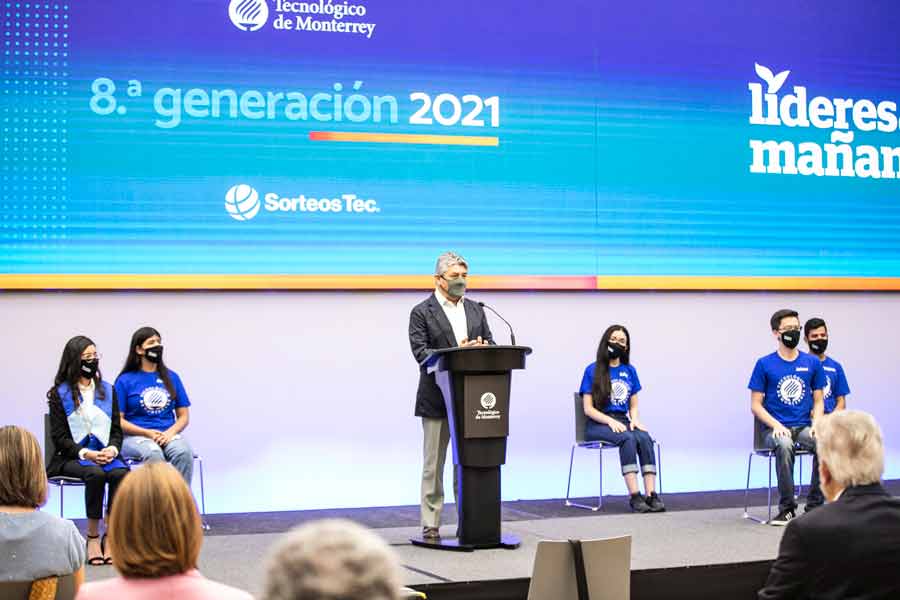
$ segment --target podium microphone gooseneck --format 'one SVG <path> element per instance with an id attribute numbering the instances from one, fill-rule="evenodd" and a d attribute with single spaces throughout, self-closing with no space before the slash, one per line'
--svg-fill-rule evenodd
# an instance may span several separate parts
<path id="1" fill-rule="evenodd" d="M 486 308 L 492 312 L 506 324 L 508 328 L 510 333 L 511 345 L 514 346 L 516 345 L 516 341 L 513 329 L 509 322 L 494 309 L 488 305 L 483 302 L 478 301 L 478 305 L 481 307 Z"/>

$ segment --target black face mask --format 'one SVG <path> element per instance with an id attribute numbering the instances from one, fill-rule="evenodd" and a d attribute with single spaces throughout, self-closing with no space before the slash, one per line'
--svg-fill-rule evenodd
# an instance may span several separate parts
<path id="1" fill-rule="evenodd" d="M 80 375 L 85 378 L 90 379 L 94 378 L 99 367 L 99 359 L 93 359 L 91 360 L 82 360 L 80 368 Z"/>
<path id="2" fill-rule="evenodd" d="M 810 340 L 808 343 L 811 351 L 814 353 L 819 355 L 824 354 L 828 345 L 828 338 L 816 340 Z"/>
<path id="3" fill-rule="evenodd" d="M 144 355 L 148 361 L 158 365 L 162 361 L 163 349 L 162 345 L 150 347 L 145 349 L 145 354 Z"/>
<path id="4" fill-rule="evenodd" d="M 616 343 L 609 343 L 607 347 L 607 354 L 609 359 L 613 360 L 623 358 L 628 348 Z"/>
<path id="5" fill-rule="evenodd" d="M 798 346 L 800 339 L 800 330 L 789 330 L 781 333 L 781 341 L 787 348 L 792 349 L 796 348 Z"/>

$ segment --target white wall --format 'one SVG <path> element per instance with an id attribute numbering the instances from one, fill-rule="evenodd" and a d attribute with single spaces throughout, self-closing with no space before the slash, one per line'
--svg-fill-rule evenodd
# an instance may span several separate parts
<path id="1" fill-rule="evenodd" d="M 425 292 L 9 292 L 0 294 L 0 320 L 5 343 L 0 346 L 2 423 L 19 423 L 40 435 L 45 401 L 65 340 L 81 332 L 93 338 L 103 356 L 100 367 L 111 382 L 121 367 L 132 331 L 147 323 L 162 331 L 168 364 L 181 374 L 193 404 L 189 438 L 205 459 L 207 504 L 210 513 L 407 504 L 418 504 L 422 428 L 413 416 L 417 369 L 409 351 L 406 332 L 409 310 Z M 560 497 L 564 494 L 572 432 L 571 392 L 577 388 L 584 366 L 593 360 L 599 335 L 612 321 L 627 324 L 633 337 L 632 359 L 643 381 L 642 415 L 663 446 L 663 474 L 665 491 L 742 489 L 752 428 L 746 384 L 755 359 L 775 348 L 767 322 L 774 309 L 793 306 L 804 319 L 818 314 L 828 320 L 834 357 L 844 363 L 853 392 L 848 404 L 874 413 L 884 431 L 889 452 L 886 477 L 900 477 L 900 370 L 894 343 L 900 342 L 900 305 L 895 294 L 807 293 L 561 293 L 472 292 L 470 296 L 496 306 L 516 326 L 518 342 L 535 347 L 526 371 L 514 374 L 511 437 L 503 481 L 503 499 Z M 595 456 L 583 454 L 575 492 L 589 494 L 596 488 Z M 623 493 L 616 455 L 608 452 L 605 483 L 609 492 Z M 67 496 L 67 516 L 83 513 L 81 493 Z M 504 325 L 495 318 L 490 320 L 498 341 L 508 341 Z M 764 481 L 763 469 L 757 471 L 757 485 Z"/>

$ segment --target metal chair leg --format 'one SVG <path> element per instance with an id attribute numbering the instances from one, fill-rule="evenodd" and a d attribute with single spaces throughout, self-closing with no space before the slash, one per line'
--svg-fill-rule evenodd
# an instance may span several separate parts
<path id="1" fill-rule="evenodd" d="M 799 481 L 797 485 L 796 499 L 802 498 L 803 480 L 803 454 L 797 456 L 799 467 Z"/>
<path id="2" fill-rule="evenodd" d="M 749 508 L 749 488 L 750 478 L 752 463 L 753 453 L 751 452 L 748 458 L 748 465 L 746 482 L 745 493 L 745 502 L 743 518 L 751 518 L 748 510 Z"/>
<path id="3" fill-rule="evenodd" d="M 64 518 L 63 512 L 64 510 L 64 485 L 59 485 L 58 487 L 60 496 L 59 509 L 60 514 L 60 518 Z"/>
<path id="4" fill-rule="evenodd" d="M 589 505 L 573 502 L 570 498 L 570 494 L 572 477 L 574 460 L 574 454 L 577 444 L 573 444 L 570 454 L 570 463 L 565 504 L 567 506 L 596 511 L 600 509 L 602 505 L 602 450 L 598 450 L 601 462 L 601 492 L 600 497 L 596 506 Z"/>
<path id="5" fill-rule="evenodd" d="M 661 457 L 661 448 L 660 444 L 656 441 L 657 463 L 657 485 L 659 494 L 662 494 L 663 492 L 661 473 L 662 469 L 661 464 L 662 464 Z"/>
<path id="6" fill-rule="evenodd" d="M 603 449 L 601 448 L 598 452 L 598 462 L 599 460 L 598 471 L 599 476 L 598 480 L 599 482 L 598 489 L 598 497 L 597 508 L 594 510 L 599 510 L 602 506 L 603 480 Z"/>
<path id="7" fill-rule="evenodd" d="M 745 504 L 743 517 L 761 524 L 767 524 L 772 518 L 772 474 L 773 454 L 768 454 L 768 477 L 767 500 L 767 519 L 763 520 L 751 514 L 749 510 L 749 499 L 750 479 L 752 467 L 752 460 L 755 454 L 753 451 L 748 455 L 748 462 L 747 477 L 745 491 Z"/>
<path id="8" fill-rule="evenodd" d="M 571 448 L 570 455 L 570 461 L 567 484 L 567 487 L 565 499 L 565 506 L 571 506 L 570 499 L 570 494 L 572 475 L 574 458 L 574 454 L 576 446 L 574 443 Z"/>
<path id="9" fill-rule="evenodd" d="M 208 531 L 210 527 L 206 519 L 205 496 L 203 462 L 201 457 L 197 456 L 195 458 L 199 465 L 201 500 L 201 523 L 203 531 Z"/>

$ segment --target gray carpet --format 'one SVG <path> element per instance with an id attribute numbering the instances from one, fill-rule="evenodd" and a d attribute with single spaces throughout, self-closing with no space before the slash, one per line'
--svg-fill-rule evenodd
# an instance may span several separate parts
<path id="1" fill-rule="evenodd" d="M 516 550 L 487 550 L 470 553 L 441 552 L 414 547 L 408 543 L 408 537 L 417 532 L 417 527 L 386 528 L 377 530 L 395 549 L 405 567 L 406 584 L 434 583 L 529 577 L 538 540 L 586 539 L 628 535 L 633 537 L 632 569 L 641 569 L 728 563 L 770 559 L 775 558 L 783 529 L 757 524 L 742 518 L 742 509 L 727 508 L 642 515 L 628 514 L 612 514 L 600 515 L 583 512 L 584 516 L 504 522 L 504 531 L 522 537 L 522 546 Z M 259 594 L 264 576 L 264 556 L 280 534 L 207 535 L 202 552 L 200 570 L 209 578 Z M 87 567 L 88 582 L 114 576 L 113 567 Z M 454 527 L 448 525 L 442 532 L 452 536 Z"/>

